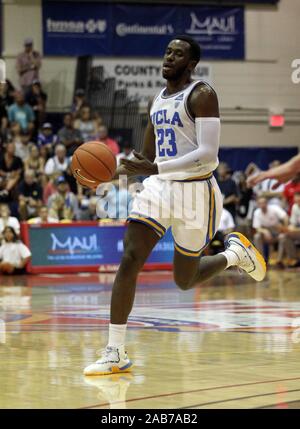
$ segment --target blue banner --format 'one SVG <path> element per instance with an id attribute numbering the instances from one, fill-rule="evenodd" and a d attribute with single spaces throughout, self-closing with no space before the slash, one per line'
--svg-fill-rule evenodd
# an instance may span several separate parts
<path id="1" fill-rule="evenodd" d="M 57 226 L 29 225 L 29 244 L 32 254 L 32 258 L 31 263 L 32 267 L 52 267 L 84 266 L 117 265 L 120 263 L 123 252 L 123 239 L 126 227 L 124 226 L 108 226 L 104 227 L 96 225 L 65 224 Z M 157 243 L 146 263 L 172 263 L 174 246 L 171 230 L 169 230 L 161 240 Z"/>
<path id="2" fill-rule="evenodd" d="M 51 3 L 53 2 L 43 1 L 43 29 L 44 55 L 51 55 L 77 56 L 90 55 L 111 55 L 111 29 L 108 24 L 111 22 L 111 7 L 107 4 L 100 4 L 89 2 L 75 3 L 67 2 Z"/>
<path id="3" fill-rule="evenodd" d="M 43 0 L 43 27 L 44 55 L 53 55 L 76 56 L 82 55 L 111 56 L 161 57 L 169 41 L 179 34 L 186 34 L 192 36 L 200 43 L 203 54 L 203 59 L 244 59 L 244 7 L 233 7 L 171 6 L 128 4 L 112 4 L 89 2 L 80 3 L 60 2 L 52 2 Z"/>

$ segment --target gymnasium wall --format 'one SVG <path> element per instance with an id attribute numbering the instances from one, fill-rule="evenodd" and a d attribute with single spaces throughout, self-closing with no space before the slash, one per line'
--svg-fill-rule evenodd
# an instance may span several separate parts
<path id="1" fill-rule="evenodd" d="M 246 46 L 246 61 L 212 61 L 213 83 L 219 95 L 223 123 L 222 146 L 298 146 L 300 138 L 300 84 L 293 84 L 291 80 L 291 63 L 294 58 L 299 58 L 300 27 L 297 22 L 300 15 L 300 2 L 292 0 L 280 0 L 278 7 L 263 7 L 247 6 L 245 14 Z M 8 73 L 13 81 L 17 83 L 17 75 L 14 67 L 16 54 L 22 50 L 23 39 L 30 36 L 34 38 L 36 48 L 42 52 L 41 0 L 3 0 L 3 15 L 4 27 L 3 56 L 7 61 Z M 49 96 L 49 110 L 61 110 L 70 106 L 74 85 L 76 58 L 66 57 L 44 57 L 41 77 Z M 276 110 L 285 109 L 287 122 L 283 130 L 268 130 L 268 108 Z"/>

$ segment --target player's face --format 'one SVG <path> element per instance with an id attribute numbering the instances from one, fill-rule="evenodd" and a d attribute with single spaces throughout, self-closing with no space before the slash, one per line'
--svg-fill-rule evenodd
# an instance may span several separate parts
<path id="1" fill-rule="evenodd" d="M 165 79 L 170 80 L 176 80 L 181 77 L 183 73 L 187 70 L 193 70 L 192 62 L 190 58 L 190 47 L 188 43 L 184 41 L 180 40 L 172 40 L 167 47 L 163 60 L 162 74 Z"/>

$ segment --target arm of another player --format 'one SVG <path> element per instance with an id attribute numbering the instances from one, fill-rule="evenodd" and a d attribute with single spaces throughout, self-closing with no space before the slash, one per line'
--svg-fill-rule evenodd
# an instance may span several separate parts
<path id="1" fill-rule="evenodd" d="M 248 187 L 252 187 L 256 185 L 266 179 L 274 179 L 278 181 L 273 187 L 274 190 L 281 184 L 285 183 L 293 178 L 300 170 L 300 154 L 299 154 L 293 158 L 285 163 L 276 167 L 270 169 L 251 176 L 248 178 L 247 183 Z"/>
<path id="2" fill-rule="evenodd" d="M 159 173 L 168 173 L 185 170 L 188 170 L 196 166 L 199 166 L 213 162 L 217 162 L 219 148 L 220 134 L 220 123 L 218 101 L 216 93 L 212 88 L 205 84 L 202 84 L 197 86 L 192 92 L 188 100 L 188 107 L 190 111 L 195 118 L 195 125 L 198 147 L 197 149 L 179 158 L 158 163 L 158 169 Z"/>

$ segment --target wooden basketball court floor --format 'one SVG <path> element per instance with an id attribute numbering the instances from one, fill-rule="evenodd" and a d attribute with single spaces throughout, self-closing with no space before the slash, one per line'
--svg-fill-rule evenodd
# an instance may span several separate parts
<path id="1" fill-rule="evenodd" d="M 84 378 L 81 370 L 96 359 L 96 351 L 106 345 L 110 295 L 114 274 L 48 275 L 0 278 L 0 408 L 75 408 L 98 409 L 121 408 L 185 408 L 300 408 L 300 293 L 299 270 L 283 271 L 270 271 L 266 280 L 258 284 L 234 271 L 229 271 L 206 285 L 186 292 L 176 289 L 170 273 L 145 273 L 140 276 L 135 305 L 129 324 L 127 351 L 135 364 L 132 374 Z"/>

